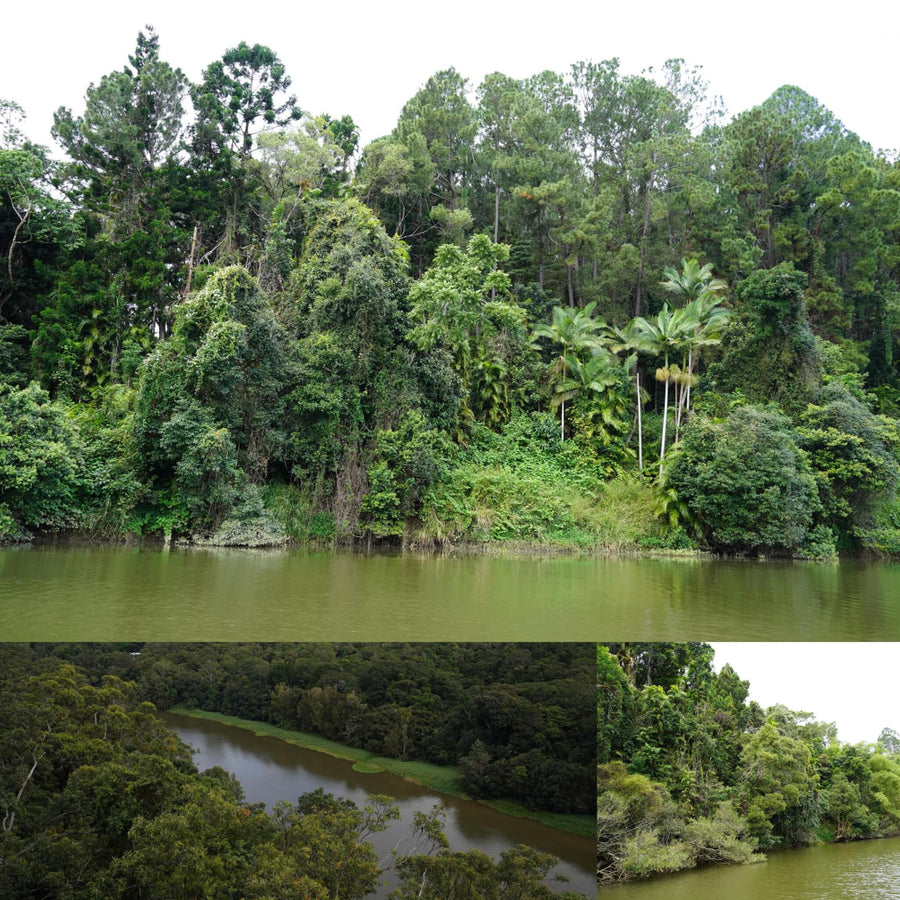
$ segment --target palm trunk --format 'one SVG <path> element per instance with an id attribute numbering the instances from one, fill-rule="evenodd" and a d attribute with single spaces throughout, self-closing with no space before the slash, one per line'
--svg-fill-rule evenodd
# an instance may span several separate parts
<path id="1" fill-rule="evenodd" d="M 668 355 L 666 358 L 666 375 L 664 401 L 664 415 L 662 427 L 662 431 L 659 466 L 659 477 L 662 478 L 663 472 L 663 463 L 665 451 L 667 422 L 669 387 L 668 367 Z"/>
<path id="2" fill-rule="evenodd" d="M 639 470 L 643 471 L 642 435 L 641 403 L 640 382 L 640 373 L 636 366 L 636 382 L 637 404 L 638 443 L 639 459 Z"/>

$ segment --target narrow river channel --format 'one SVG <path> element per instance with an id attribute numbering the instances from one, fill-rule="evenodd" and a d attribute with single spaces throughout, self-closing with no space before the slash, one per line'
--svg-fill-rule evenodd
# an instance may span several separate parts
<path id="1" fill-rule="evenodd" d="M 277 800 L 295 801 L 300 794 L 320 788 L 363 806 L 369 794 L 386 794 L 395 798 L 402 817 L 386 831 L 370 837 L 380 857 L 387 858 L 393 848 L 409 846 L 410 824 L 415 811 L 429 812 L 437 801 L 446 805 L 445 831 L 453 850 L 478 849 L 497 859 L 502 851 L 522 843 L 558 857 L 561 861 L 551 874 L 550 887 L 556 890 L 575 890 L 593 898 L 595 891 L 596 848 L 594 839 L 560 832 L 530 820 L 504 815 L 482 804 L 441 795 L 388 773 L 365 774 L 354 771 L 351 762 L 229 725 L 166 711 L 160 714 L 167 726 L 198 751 L 193 759 L 201 770 L 217 765 L 234 773 L 242 784 L 248 802 L 263 802 L 269 810 Z M 378 896 L 385 896 L 392 882 L 387 872 L 386 886 Z"/>
<path id="2" fill-rule="evenodd" d="M 877 840 L 815 846 L 811 848 L 770 853 L 765 862 L 751 865 L 708 868 L 640 882 L 600 888 L 597 900 L 752 900 L 884 900 L 896 900 L 900 894 L 900 837 Z"/>

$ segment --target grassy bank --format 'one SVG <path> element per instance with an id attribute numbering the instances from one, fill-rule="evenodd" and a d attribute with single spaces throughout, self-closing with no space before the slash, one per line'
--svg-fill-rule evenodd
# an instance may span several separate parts
<path id="1" fill-rule="evenodd" d="M 202 710 L 173 707 L 171 712 L 214 721 L 248 730 L 258 735 L 271 736 L 307 749 L 325 753 L 333 757 L 353 761 L 356 771 L 374 773 L 384 771 L 444 794 L 467 800 L 473 800 L 462 788 L 459 767 L 437 765 L 417 760 L 403 760 L 378 756 L 368 751 L 348 746 L 314 734 L 284 729 L 274 725 Z M 509 800 L 476 800 L 505 814 L 534 820 L 553 828 L 575 834 L 590 836 L 595 833 L 596 823 L 592 816 L 535 811 Z"/>

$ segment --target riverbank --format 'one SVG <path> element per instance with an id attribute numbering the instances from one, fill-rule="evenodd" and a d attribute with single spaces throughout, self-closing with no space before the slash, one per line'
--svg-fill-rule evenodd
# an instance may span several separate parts
<path id="1" fill-rule="evenodd" d="M 754 865 L 711 865 L 648 878 L 600 885 L 596 897 L 611 900 L 720 900 L 724 897 L 734 900 L 757 900 L 761 897 L 790 897 L 794 900 L 846 900 L 851 897 L 869 900 L 894 900 L 900 871 L 900 837 L 887 837 L 862 841 L 818 844 L 814 846 L 769 852 L 765 860 Z"/>
<path id="2" fill-rule="evenodd" d="M 93 533 L 82 530 L 39 532 L 16 539 L 0 538 L 0 547 L 33 546 L 127 546 L 208 550 L 223 549 L 278 552 L 283 550 L 338 551 L 362 555 L 410 554 L 431 557 L 548 558 L 646 559 L 787 561 L 825 563 L 838 563 L 842 560 L 864 562 L 891 562 L 894 558 L 888 555 L 831 556 L 811 559 L 744 553 L 719 553 L 699 548 L 664 548 L 612 543 L 583 544 L 575 542 L 504 539 L 423 540 L 417 535 L 393 539 L 339 538 L 292 538 L 260 544 L 221 542 L 209 539 L 177 538 L 167 541 L 157 534 L 143 536 L 132 532 L 114 532 Z"/>
<path id="3" fill-rule="evenodd" d="M 402 760 L 381 756 L 309 733 L 287 730 L 271 724 L 243 719 L 203 710 L 172 707 L 170 712 L 213 721 L 248 730 L 258 735 L 269 736 L 308 749 L 353 762 L 355 771 L 367 773 L 386 772 L 446 795 L 481 803 L 504 814 L 533 820 L 561 831 L 582 836 L 592 836 L 596 828 L 595 818 L 587 815 L 570 815 L 531 810 L 517 803 L 507 800 L 476 800 L 462 789 L 459 767 L 441 766 L 417 760 Z"/>

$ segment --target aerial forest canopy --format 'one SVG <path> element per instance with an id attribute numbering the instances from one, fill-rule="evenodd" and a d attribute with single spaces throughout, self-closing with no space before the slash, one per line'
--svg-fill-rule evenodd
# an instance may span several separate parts
<path id="1" fill-rule="evenodd" d="M 900 834 L 900 737 L 888 727 L 870 743 L 841 744 L 834 724 L 816 721 L 812 714 L 776 705 L 764 710 L 748 697 L 749 685 L 727 664 L 714 672 L 712 647 L 701 643 L 621 643 L 598 645 L 598 877 L 601 883 L 612 883 L 710 864 L 755 862 L 766 849 L 804 846 L 823 841 L 845 841 Z"/>
<path id="2" fill-rule="evenodd" d="M 52 128 L 64 159 L 23 138 L 22 111 L 12 99 L 0 101 L 0 539 L 20 539 L 47 531 L 141 535 L 238 545 L 362 538 L 429 544 L 451 541 L 517 540 L 583 547 L 705 548 L 726 552 L 825 557 L 840 552 L 900 553 L 900 379 L 900 163 L 872 148 L 799 87 L 784 86 L 758 106 L 726 119 L 697 70 L 676 59 L 640 75 L 624 74 L 615 59 L 517 80 L 495 72 L 476 87 L 453 69 L 438 72 L 406 103 L 392 132 L 362 147 L 353 118 L 306 111 L 275 51 L 242 43 L 208 65 L 197 85 L 162 58 L 159 37 L 148 27 L 121 68 L 87 88 L 82 112 L 59 108 Z"/>
<path id="3" fill-rule="evenodd" d="M 343 644 L 352 673 L 341 670 L 338 651 L 327 645 L 281 647 L 211 646 L 157 648 L 144 666 L 136 664 L 143 656 L 110 645 L 56 648 L 55 656 L 42 646 L 0 646 L 0 895 L 9 898 L 146 898 L 156 900 L 195 900 L 200 897 L 269 900 L 349 900 L 370 896 L 384 883 L 383 872 L 392 869 L 395 887 L 377 894 L 395 900 L 434 900 L 460 894 L 494 900 L 512 896 L 528 900 L 585 900 L 582 894 L 555 893 L 544 882 L 556 858 L 523 845 L 502 852 L 496 861 L 480 850 L 459 851 L 449 848 L 440 808 L 415 813 L 405 845 L 382 858 L 368 838 L 400 817 L 391 797 L 371 794 L 364 805 L 317 790 L 276 802 L 271 810 L 247 800 L 235 775 L 217 766 L 198 773 L 190 748 L 164 726 L 146 692 L 187 694 L 205 685 L 205 701 L 217 693 L 226 705 L 270 704 L 267 691 L 280 684 L 272 706 L 286 712 L 285 691 L 292 691 L 304 711 L 324 704 L 299 686 L 326 674 L 347 677 L 351 689 L 364 677 L 367 700 L 396 685 L 391 701 L 400 702 L 404 689 L 425 703 L 429 676 L 433 677 L 432 713 L 476 677 L 535 675 L 543 660 L 547 684 L 522 685 L 522 714 L 533 725 L 540 706 L 559 710 L 552 727 L 567 728 L 562 706 L 564 686 L 554 677 L 577 673 L 582 682 L 577 740 L 582 740 L 585 802 L 592 801 L 595 734 L 593 719 L 592 647 L 536 653 L 533 669 L 529 651 L 483 653 L 476 647 L 458 654 L 468 672 L 447 665 L 448 645 L 437 645 L 429 664 L 421 650 L 406 681 L 389 679 L 401 667 L 396 648 L 372 648 L 368 665 L 362 648 Z M 480 712 L 473 714 L 471 728 L 517 731 L 517 739 L 529 740 L 513 722 L 514 691 L 502 691 L 492 710 L 489 686 L 484 684 Z M 330 682 L 324 706 L 335 707 L 338 696 L 362 715 L 362 698 L 351 690 L 338 694 Z M 94 669 L 95 679 L 60 656 L 77 656 Z M 133 667 L 139 684 L 114 675 L 123 665 Z M 539 742 L 559 741 L 548 721 Z M 420 716 L 407 709 L 412 732 Z M 390 719 L 393 703 L 380 714 Z M 532 759 L 515 763 L 524 771 Z M 504 666 L 499 653 L 512 657 Z"/>

